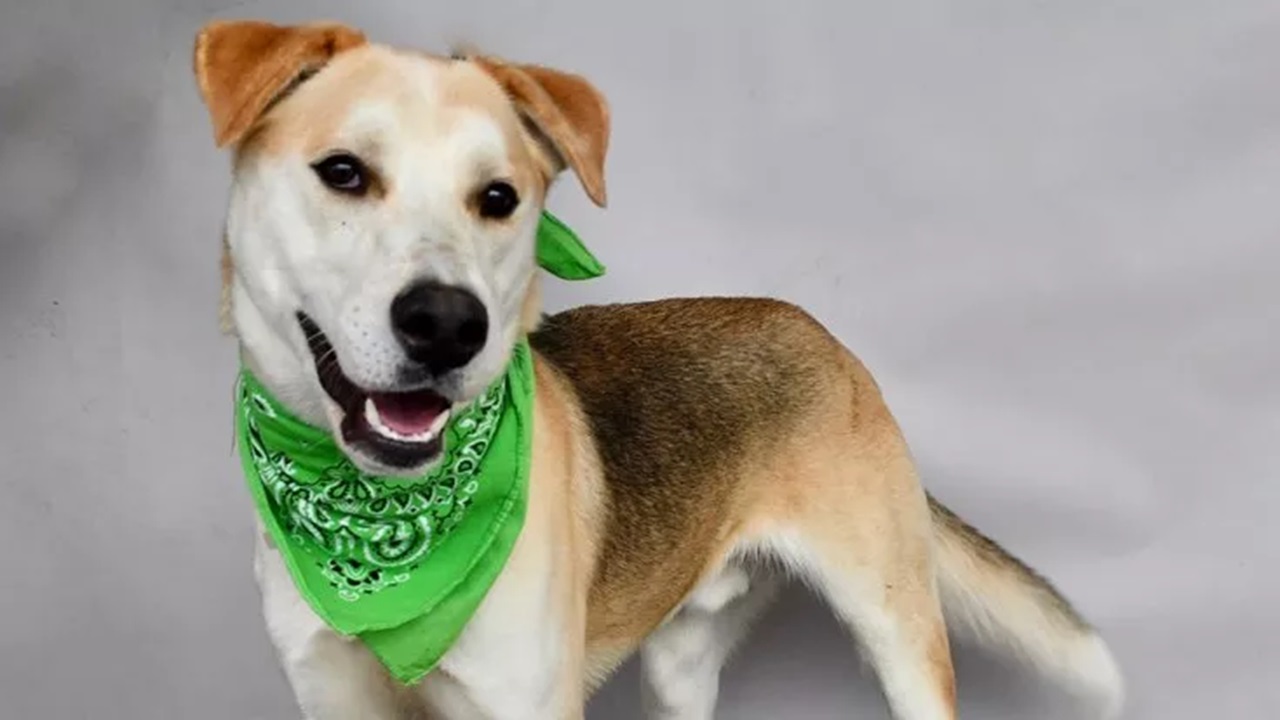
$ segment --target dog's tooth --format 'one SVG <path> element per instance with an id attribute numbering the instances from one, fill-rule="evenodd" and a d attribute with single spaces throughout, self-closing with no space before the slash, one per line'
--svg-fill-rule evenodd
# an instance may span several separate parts
<path id="1" fill-rule="evenodd" d="M 425 439 L 429 439 L 433 438 L 441 432 L 449 420 L 451 414 L 451 410 L 445 410 L 434 420 L 432 424 L 424 434 Z"/>
<path id="2" fill-rule="evenodd" d="M 377 408 L 376 404 L 371 397 L 365 399 L 364 408 L 365 418 L 371 428 L 380 434 L 393 437 L 394 433 L 383 423 Z"/>

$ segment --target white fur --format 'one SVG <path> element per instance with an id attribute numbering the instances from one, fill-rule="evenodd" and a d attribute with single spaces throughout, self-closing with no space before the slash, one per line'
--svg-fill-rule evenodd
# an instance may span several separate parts
<path id="1" fill-rule="evenodd" d="M 757 619 L 774 599 L 779 588 L 779 580 L 775 575 L 762 571 L 750 572 L 746 566 L 732 561 L 697 587 L 678 612 L 646 639 L 640 651 L 643 687 L 642 696 L 646 715 L 653 720 L 712 720 L 718 695 L 720 673 L 723 666 Z"/>
<path id="2" fill-rule="evenodd" d="M 264 618 L 268 632 L 305 720 L 343 720 L 349 718 L 368 720 L 399 720 L 404 717 L 402 703 L 385 678 L 385 673 L 368 650 L 356 642 L 338 637 L 310 608 L 299 594 L 280 555 L 266 541 L 265 529 L 260 526 L 255 554 L 255 571 L 262 596 Z"/>

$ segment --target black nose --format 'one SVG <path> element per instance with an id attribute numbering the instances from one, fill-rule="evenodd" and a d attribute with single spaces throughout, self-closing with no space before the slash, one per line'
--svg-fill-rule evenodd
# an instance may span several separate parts
<path id="1" fill-rule="evenodd" d="M 423 365 L 434 374 L 440 374 L 462 366 L 478 354 L 485 344 L 489 326 L 486 308 L 476 296 L 468 290 L 432 281 L 411 284 L 393 300 L 390 311 L 392 327 L 399 341 L 410 358 Z"/>

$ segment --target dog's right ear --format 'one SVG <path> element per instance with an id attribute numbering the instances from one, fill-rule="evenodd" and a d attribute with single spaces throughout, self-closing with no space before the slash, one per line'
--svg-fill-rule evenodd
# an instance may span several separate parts
<path id="1" fill-rule="evenodd" d="M 323 23 L 294 26 L 281 26 L 257 21 L 216 21 L 205 25 L 197 35 L 194 50 L 194 69 L 200 91 L 211 117 L 216 143 L 220 147 L 239 142 L 277 99 L 304 78 L 318 70 L 338 53 L 365 44 L 365 36 L 358 30 L 337 23 Z"/>

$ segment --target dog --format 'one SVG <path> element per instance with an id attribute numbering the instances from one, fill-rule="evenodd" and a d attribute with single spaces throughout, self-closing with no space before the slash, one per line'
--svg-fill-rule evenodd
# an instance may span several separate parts
<path id="1" fill-rule="evenodd" d="M 970 629 L 1093 701 L 1097 717 L 1117 716 L 1123 704 L 1122 675 L 1105 641 L 1049 582 L 944 507 L 923 489 L 902 434 L 869 371 L 824 327 L 795 305 L 767 298 L 688 298 L 580 308 L 548 316 L 540 308 L 534 236 L 549 186 L 563 173 L 572 173 L 593 203 L 605 207 L 610 115 L 607 99 L 580 75 L 480 54 L 435 55 L 377 44 L 353 27 L 327 22 L 288 26 L 252 21 L 213 21 L 198 31 L 193 68 L 219 146 L 232 150 L 232 177 L 223 244 L 223 316 L 247 366 L 297 416 L 328 430 L 352 464 L 367 473 L 413 477 L 439 462 L 441 444 L 385 437 L 385 427 L 343 432 L 355 409 L 335 399 L 318 370 L 328 360 L 349 391 L 367 399 L 399 395 L 408 403 L 425 391 L 457 408 L 474 401 L 506 368 L 516 344 L 527 337 L 536 379 L 527 517 L 502 571 L 438 666 L 415 685 L 394 681 L 363 644 L 335 632 L 303 602 L 267 532 L 259 532 L 255 562 L 267 629 L 307 720 L 473 719 L 581 719 L 588 696 L 629 656 L 639 654 L 648 717 L 689 720 L 712 718 L 722 664 L 787 580 L 795 577 L 815 590 L 859 641 L 895 720 L 950 720 L 957 714 L 948 628 Z M 391 307 L 407 293 L 427 296 L 409 323 Z M 423 346 L 424 321 L 436 335 Z"/>

